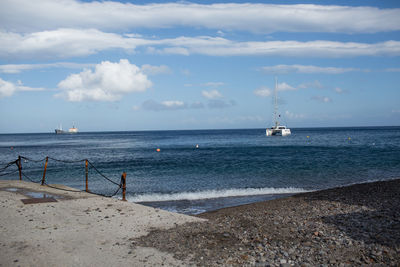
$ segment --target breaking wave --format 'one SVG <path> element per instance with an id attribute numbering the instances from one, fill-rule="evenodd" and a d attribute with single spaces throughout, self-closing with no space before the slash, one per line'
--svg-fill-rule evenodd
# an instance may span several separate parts
<path id="1" fill-rule="evenodd" d="M 289 194 L 308 192 L 307 190 L 300 188 L 286 187 L 288 188 L 258 188 L 236 189 L 215 190 L 211 190 L 192 192 L 183 192 L 167 194 L 158 193 L 148 194 L 143 194 L 132 196 L 127 197 L 128 201 L 133 202 L 152 202 L 167 201 L 190 200 L 195 200 L 208 199 L 230 197 L 252 196 L 261 195 Z"/>

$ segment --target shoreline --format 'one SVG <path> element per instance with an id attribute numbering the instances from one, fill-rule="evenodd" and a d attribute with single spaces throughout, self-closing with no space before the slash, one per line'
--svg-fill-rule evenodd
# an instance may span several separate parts
<path id="1" fill-rule="evenodd" d="M 262 200 L 249 203 L 241 204 L 233 206 L 223 207 L 213 210 L 207 211 L 197 214 L 190 214 L 188 215 L 197 216 L 201 216 L 202 214 L 206 214 L 210 213 L 217 212 L 220 210 L 228 209 L 231 208 L 235 208 L 243 206 L 251 205 L 259 203 L 271 201 L 279 199 L 284 199 L 286 198 L 300 196 L 304 194 L 311 194 L 319 192 L 323 192 L 333 190 L 337 190 L 342 188 L 346 188 L 354 186 L 359 186 L 372 184 L 382 182 L 388 182 L 393 181 L 400 180 L 400 178 L 391 178 L 393 179 L 382 180 L 378 179 L 374 180 L 369 180 L 364 182 L 358 183 L 352 183 L 334 187 L 321 189 L 312 190 L 304 191 L 306 192 L 290 193 L 274 194 L 256 195 L 261 197 L 266 196 L 271 196 L 271 199 Z M 245 197 L 252 197 L 252 195 L 248 195 L 250 196 L 242 196 Z M 232 198 L 236 198 L 234 195 Z M 229 198 L 231 197 L 226 197 Z"/>
<path id="2" fill-rule="evenodd" d="M 155 266 L 163 264 L 167 266 L 241 266 L 245 265 L 266 266 L 313 266 L 321 264 L 332 266 L 355 266 L 376 264 L 396 267 L 400 261 L 400 179 L 365 183 L 297 194 L 287 197 L 220 209 L 191 216 L 169 212 L 133 203 L 93 195 L 82 192 L 63 192 L 24 181 L 0 180 L 0 246 L 2 250 L 0 266 L 52 266 L 69 265 L 80 266 L 97 265 L 102 266 L 116 264 L 123 266 Z M 49 194 L 58 201 L 49 203 L 23 204 L 22 200 L 30 197 L 25 193 L 15 189 Z"/>
<path id="3" fill-rule="evenodd" d="M 239 195 L 212 197 L 206 198 L 202 195 L 204 198 L 194 199 L 169 199 L 165 200 L 131 201 L 128 195 L 128 201 L 150 207 L 163 209 L 167 211 L 179 213 L 192 216 L 197 216 L 202 214 L 216 211 L 227 208 L 232 208 L 241 206 L 254 204 L 260 202 L 270 201 L 276 199 L 285 198 L 305 193 L 309 193 L 358 185 L 374 183 L 374 182 L 389 181 L 400 179 L 400 178 L 392 178 L 384 180 L 378 179 L 370 180 L 359 183 L 351 183 L 329 188 L 308 190 L 301 188 L 291 188 L 294 189 L 303 190 L 298 192 L 280 193 L 274 193 Z M 195 192 L 197 194 L 203 193 L 207 194 L 210 191 L 205 191 L 201 192 Z M 194 192 L 183 192 L 189 194 Z M 280 189 L 287 189 L 285 188 L 277 188 Z M 229 192 L 229 189 L 225 190 Z"/>
<path id="4" fill-rule="evenodd" d="M 400 195 L 400 179 L 372 182 L 297 194 L 289 197 L 216 210 L 200 214 L 195 217 L 207 219 L 208 222 L 184 224 L 168 230 L 153 231 L 147 236 L 137 239 L 137 244 L 153 247 L 172 254 L 179 259 L 190 259 L 199 266 L 240 266 L 244 265 L 271 266 L 313 266 L 321 264 L 332 266 L 355 266 L 375 264 L 389 266 L 397 266 L 400 262 Z"/>

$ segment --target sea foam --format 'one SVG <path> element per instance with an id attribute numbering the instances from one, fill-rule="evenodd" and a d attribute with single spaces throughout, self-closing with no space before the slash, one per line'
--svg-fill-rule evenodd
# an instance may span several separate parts
<path id="1" fill-rule="evenodd" d="M 291 194 L 298 193 L 307 192 L 307 190 L 300 188 L 288 187 L 286 188 L 257 188 L 235 189 L 215 190 L 211 190 L 191 192 L 183 192 L 167 194 L 158 193 L 148 194 L 141 194 L 127 197 L 128 201 L 133 202 L 150 202 L 167 201 L 190 200 L 195 200 L 208 199 L 230 197 L 252 196 L 259 195 Z"/>

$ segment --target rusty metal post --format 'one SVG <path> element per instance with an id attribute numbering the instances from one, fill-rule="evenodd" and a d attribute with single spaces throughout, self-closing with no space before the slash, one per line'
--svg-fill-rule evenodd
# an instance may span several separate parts
<path id="1" fill-rule="evenodd" d="M 22 180 L 22 169 L 21 156 L 18 156 L 18 162 L 19 176 L 20 180 Z"/>
<path id="2" fill-rule="evenodd" d="M 48 161 L 48 157 L 46 157 L 45 165 L 43 175 L 42 181 L 41 185 L 44 185 L 45 181 L 45 177 L 47 168 Z"/>
<path id="3" fill-rule="evenodd" d="M 86 190 L 84 191 L 89 192 L 88 185 L 88 161 L 86 158 L 85 163 L 85 168 L 86 182 Z"/>
<path id="4" fill-rule="evenodd" d="M 125 201 L 126 201 L 126 174 L 124 171 L 121 177 L 122 185 L 122 200 Z"/>

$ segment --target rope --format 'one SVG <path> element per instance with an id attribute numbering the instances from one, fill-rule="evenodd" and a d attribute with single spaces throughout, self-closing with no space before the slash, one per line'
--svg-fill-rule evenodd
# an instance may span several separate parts
<path id="1" fill-rule="evenodd" d="M 74 190 L 61 188 L 50 185 L 45 182 L 44 183 L 45 186 L 59 190 L 71 192 L 84 192 L 105 197 L 113 197 L 118 194 L 121 189 L 123 185 L 123 181 L 121 176 L 121 180 L 119 184 L 115 182 L 106 176 L 101 172 L 88 160 L 87 161 L 94 170 L 101 176 L 113 184 L 118 186 L 117 190 L 112 194 L 110 195 L 102 194 L 100 193 L 88 192 L 81 190 Z M 4 166 L 4 167 L 0 169 L 0 173 L 4 171 L 11 166 L 13 166 L 15 163 L 18 168 L 19 169 L 6 173 L 0 174 L 0 176 L 3 176 L 13 174 L 21 170 L 21 174 L 30 181 L 34 183 L 41 183 L 42 180 L 36 181 L 23 172 L 22 171 L 22 166 L 19 165 L 19 159 L 16 160 L 8 163 Z M 66 160 L 62 160 L 50 157 L 47 158 L 58 162 L 67 163 L 77 163 L 86 161 L 86 159 L 70 161 Z M 41 162 L 46 160 L 46 158 L 45 158 L 41 160 L 36 160 L 23 156 L 19 156 L 21 160 L 22 159 L 33 162 Z"/>
<path id="2" fill-rule="evenodd" d="M 29 161 L 36 162 L 40 162 L 45 161 L 46 158 L 45 158 L 41 160 L 34 160 L 30 158 L 22 156 L 20 156 L 22 160 L 23 159 Z"/>
<path id="3" fill-rule="evenodd" d="M 34 183 L 41 183 L 41 180 L 37 181 L 35 181 L 24 173 L 24 172 L 21 171 L 22 175 L 30 181 Z"/>
<path id="4" fill-rule="evenodd" d="M 121 185 L 113 181 L 109 178 L 107 177 L 103 174 L 89 161 L 88 162 L 93 169 L 104 178 L 110 182 L 118 186 Z"/>
<path id="5" fill-rule="evenodd" d="M 48 186 L 48 187 L 64 191 L 73 192 L 85 192 L 87 191 L 78 190 L 74 190 L 61 188 L 53 186 L 50 185 L 45 182 L 44 185 Z"/>
<path id="6" fill-rule="evenodd" d="M 122 187 L 122 181 L 121 179 L 121 184 L 120 182 L 118 189 L 111 195 L 109 195 L 99 194 L 105 197 L 112 197 L 116 195 L 117 193 L 118 195 L 118 193 Z"/>
<path id="7" fill-rule="evenodd" d="M 4 176 L 13 174 L 19 171 L 17 170 L 19 169 L 12 171 L 13 172 L 4 173 L 0 174 L 0 176 Z"/>
<path id="8" fill-rule="evenodd" d="M 61 160 L 50 157 L 47 158 L 58 162 L 67 163 L 73 163 L 84 162 L 86 159 L 71 161 L 65 160 Z"/>
<path id="9" fill-rule="evenodd" d="M 0 168 L 0 172 L 2 172 L 8 168 L 9 167 L 15 164 L 17 164 L 18 160 L 17 160 L 10 162 L 5 165 L 6 166 L 1 169 Z"/>
<path id="10" fill-rule="evenodd" d="M 74 190 L 61 188 L 50 185 L 45 182 L 44 185 L 45 185 L 51 188 L 64 191 L 71 192 L 82 192 L 105 197 L 112 197 L 116 195 L 122 187 L 122 183 L 120 186 L 112 195 L 107 195 L 99 193 L 97 193 L 89 191 L 89 192 L 82 190 Z"/>

